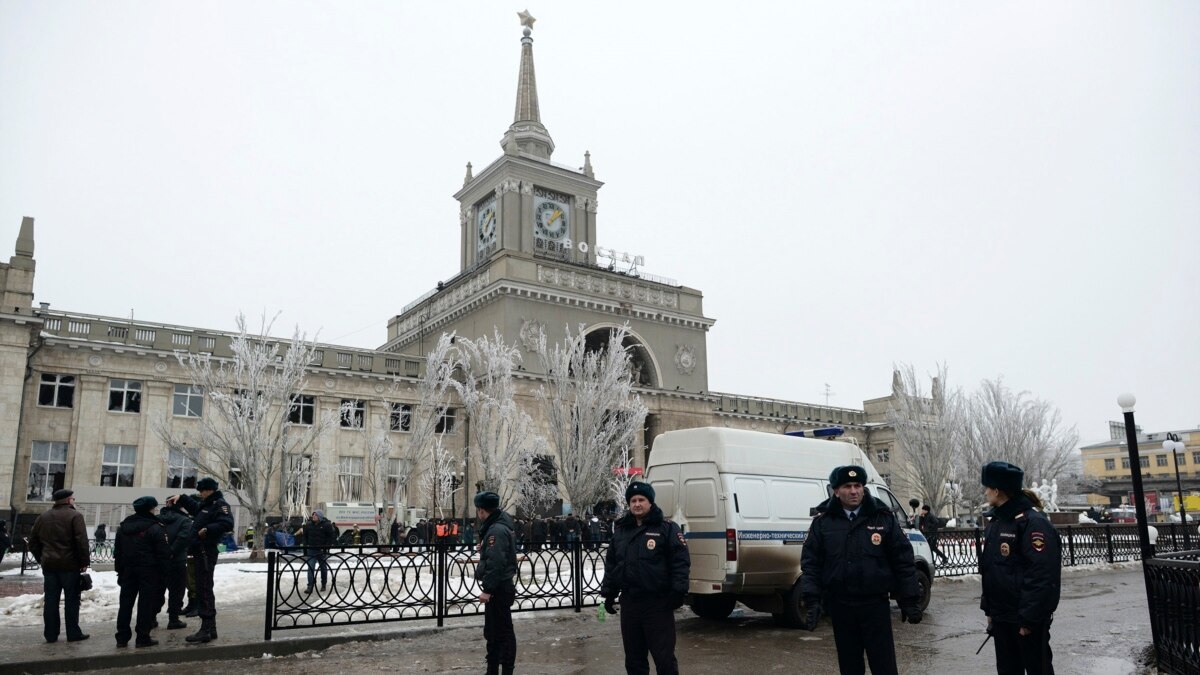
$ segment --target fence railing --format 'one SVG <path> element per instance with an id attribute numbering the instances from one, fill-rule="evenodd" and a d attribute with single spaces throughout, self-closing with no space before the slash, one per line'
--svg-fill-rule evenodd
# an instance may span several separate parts
<path id="1" fill-rule="evenodd" d="M 483 614 L 483 608 L 473 570 L 479 561 L 476 548 L 458 544 L 440 543 L 429 545 L 394 545 L 335 546 L 307 551 L 302 547 L 275 549 L 268 552 L 268 578 L 264 639 L 270 641 L 273 631 L 313 627 L 433 619 L 442 627 L 445 618 Z M 606 543 L 576 542 L 527 542 L 517 554 L 515 612 L 598 606 Z"/>
<path id="2" fill-rule="evenodd" d="M 1151 619 L 1156 637 L 1157 667 L 1163 673 L 1200 673 L 1200 549 L 1160 555 L 1146 561 L 1145 571 L 1151 595 Z"/>
<path id="3" fill-rule="evenodd" d="M 1061 541 L 1063 567 L 1140 560 L 1141 554 L 1136 524 L 1056 525 Z M 978 555 L 983 539 L 984 530 L 979 528 L 940 529 L 933 550 L 937 577 L 951 577 L 978 573 Z M 1185 526 L 1181 523 L 1156 523 L 1152 525 L 1158 533 L 1154 549 L 1159 553 L 1185 551 Z M 1198 539 L 1193 533 L 1189 539 Z"/>
<path id="4" fill-rule="evenodd" d="M 113 544 L 112 540 L 98 541 L 91 538 L 88 543 L 92 565 L 114 562 L 113 551 Z M 40 570 L 40 565 L 29 550 L 28 538 L 22 538 L 22 553 L 20 574 L 24 575 L 26 571 Z"/>

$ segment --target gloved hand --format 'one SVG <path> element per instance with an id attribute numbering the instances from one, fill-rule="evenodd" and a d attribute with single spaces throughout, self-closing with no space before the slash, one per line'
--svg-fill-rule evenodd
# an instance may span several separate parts
<path id="1" fill-rule="evenodd" d="M 617 615 L 618 611 L 616 607 L 616 596 L 609 596 L 605 598 L 604 607 L 606 613 L 612 615 Z"/>
<path id="2" fill-rule="evenodd" d="M 686 598 L 686 593 L 681 593 L 672 591 L 668 597 L 669 604 L 672 610 L 678 609 L 683 606 Z"/>
<path id="3" fill-rule="evenodd" d="M 815 631 L 817 627 L 821 614 L 821 607 L 820 598 L 813 596 L 804 599 L 804 603 L 807 610 L 804 628 L 810 631 Z"/>
<path id="4" fill-rule="evenodd" d="M 902 622 L 907 622 L 913 624 L 919 624 L 923 618 L 923 612 L 916 603 L 907 603 L 900 606 Z"/>

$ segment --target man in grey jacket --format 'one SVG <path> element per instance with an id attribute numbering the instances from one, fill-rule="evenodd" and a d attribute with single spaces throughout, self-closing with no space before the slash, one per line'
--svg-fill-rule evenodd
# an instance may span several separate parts
<path id="1" fill-rule="evenodd" d="M 487 645 L 487 675 L 513 675 L 517 646 L 512 620 L 512 605 L 515 599 L 516 552 L 513 519 L 499 508 L 500 497 L 494 492 L 479 492 L 474 499 L 478 520 L 482 524 L 479 534 L 480 561 L 476 569 L 475 578 L 481 590 L 478 600 L 484 604 L 485 619 L 484 634 Z"/>

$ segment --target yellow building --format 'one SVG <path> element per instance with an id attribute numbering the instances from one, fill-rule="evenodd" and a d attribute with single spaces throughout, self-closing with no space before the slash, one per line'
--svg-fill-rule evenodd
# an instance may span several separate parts
<path id="1" fill-rule="evenodd" d="M 1178 490 L 1176 479 L 1176 459 L 1178 463 L 1178 474 L 1185 494 L 1200 490 L 1200 428 L 1170 432 L 1138 433 L 1137 438 L 1143 487 L 1148 492 L 1158 492 L 1161 498 L 1175 497 Z M 1123 425 L 1113 423 L 1110 440 L 1080 447 L 1084 478 L 1101 481 L 1100 493 L 1089 496 L 1092 504 L 1114 504 L 1128 501 L 1127 497 L 1132 488 L 1130 461 Z M 1185 445 L 1185 450 L 1174 458 L 1163 447 L 1163 442 L 1168 439 L 1168 433 L 1175 433 Z"/>

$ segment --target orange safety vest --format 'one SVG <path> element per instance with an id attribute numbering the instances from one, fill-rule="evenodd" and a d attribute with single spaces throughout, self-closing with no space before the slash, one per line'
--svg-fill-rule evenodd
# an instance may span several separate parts
<path id="1" fill-rule="evenodd" d="M 447 534 L 447 527 L 444 523 L 436 525 L 436 533 L 439 538 L 444 538 Z"/>
<path id="2" fill-rule="evenodd" d="M 453 521 L 450 526 L 450 536 L 459 536 L 459 525 L 457 521 Z"/>

